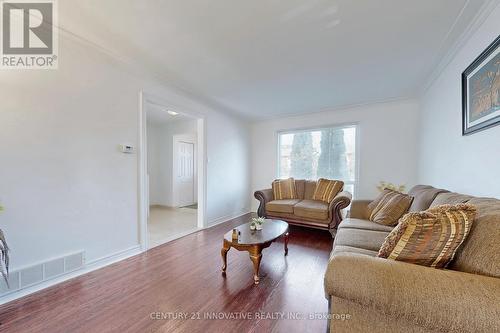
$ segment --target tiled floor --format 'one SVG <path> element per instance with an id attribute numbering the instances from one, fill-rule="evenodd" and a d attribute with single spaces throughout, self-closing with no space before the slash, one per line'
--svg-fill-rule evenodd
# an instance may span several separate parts
<path id="1" fill-rule="evenodd" d="M 150 209 L 150 217 L 148 223 L 149 248 L 157 246 L 171 240 L 188 234 L 197 230 L 197 209 L 187 208 L 174 208 L 159 206 L 152 206 Z"/>

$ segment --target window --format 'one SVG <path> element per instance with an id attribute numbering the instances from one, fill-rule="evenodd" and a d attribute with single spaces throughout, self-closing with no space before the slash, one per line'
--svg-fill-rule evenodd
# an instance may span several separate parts
<path id="1" fill-rule="evenodd" d="M 292 177 L 296 179 L 309 179 L 316 180 L 320 178 L 336 179 L 343 180 L 345 184 L 344 189 L 350 192 L 354 195 L 357 179 L 356 178 L 356 156 L 355 152 L 356 142 L 356 126 L 352 125 L 348 126 L 282 132 L 278 133 L 279 137 L 278 142 L 279 161 L 278 166 L 278 178 L 285 178 Z"/>

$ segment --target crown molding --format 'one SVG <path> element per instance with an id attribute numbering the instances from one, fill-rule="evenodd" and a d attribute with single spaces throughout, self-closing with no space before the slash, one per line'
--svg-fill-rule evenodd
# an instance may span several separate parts
<path id="1" fill-rule="evenodd" d="M 412 96 L 402 96 L 404 97 L 389 98 L 373 100 L 360 103 L 345 104 L 337 106 L 333 106 L 325 107 L 314 110 L 304 110 L 291 113 L 287 113 L 283 114 L 264 117 L 253 118 L 251 121 L 252 124 L 255 124 L 266 121 L 278 120 L 278 119 L 299 117 L 308 116 L 331 112 L 340 112 L 362 107 L 369 106 L 384 104 L 406 102 L 417 102 L 416 98 Z"/>
<path id="2" fill-rule="evenodd" d="M 238 112 L 202 94 L 197 93 L 192 90 L 165 76 L 153 71 L 149 70 L 139 62 L 134 59 L 112 51 L 107 48 L 65 28 L 58 26 L 59 38 L 62 37 L 94 50 L 105 56 L 114 63 L 133 75 L 145 79 L 150 80 L 154 83 L 162 86 L 180 96 L 193 101 L 206 107 L 212 110 L 241 121 L 248 121 L 249 119 L 243 116 Z"/>
<path id="3" fill-rule="evenodd" d="M 422 88 L 419 93 L 420 97 L 424 95 L 443 72 L 445 69 L 451 62 L 466 43 L 486 20 L 497 6 L 500 4 L 500 0 L 487 0 L 482 6 L 478 13 L 476 14 L 471 22 L 445 55 L 432 69 Z M 467 1 L 461 11 L 459 15 L 450 29 L 445 39 L 446 40 L 456 27 L 456 24 L 462 15 L 466 7 L 470 1 Z"/>

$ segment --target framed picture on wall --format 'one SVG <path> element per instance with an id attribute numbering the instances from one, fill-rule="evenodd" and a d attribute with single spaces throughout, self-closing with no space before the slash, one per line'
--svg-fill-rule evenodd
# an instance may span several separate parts
<path id="1" fill-rule="evenodd" d="M 500 124 L 500 36 L 498 36 L 494 42 L 462 73 L 462 134 L 467 135 Z"/>

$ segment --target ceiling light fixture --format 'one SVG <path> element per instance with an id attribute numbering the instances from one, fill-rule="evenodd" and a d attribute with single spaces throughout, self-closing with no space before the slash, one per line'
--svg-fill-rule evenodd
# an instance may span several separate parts
<path id="1" fill-rule="evenodd" d="M 178 114 L 178 113 L 174 111 L 168 110 L 167 113 L 173 116 L 179 115 Z"/>

